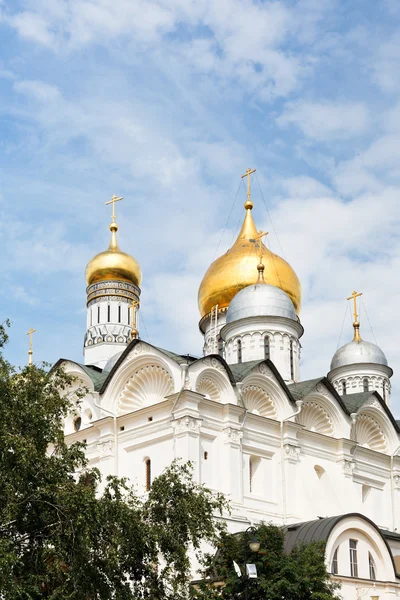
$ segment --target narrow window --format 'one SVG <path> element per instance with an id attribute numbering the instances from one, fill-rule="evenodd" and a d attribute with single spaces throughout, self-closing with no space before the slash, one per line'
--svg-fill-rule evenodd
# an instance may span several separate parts
<path id="1" fill-rule="evenodd" d="M 223 345 L 223 341 L 221 337 L 219 337 L 218 342 L 218 352 L 219 356 L 223 357 L 223 349 L 224 349 Z"/>
<path id="2" fill-rule="evenodd" d="M 249 459 L 249 485 L 250 493 L 252 493 L 253 489 L 253 460 L 251 456 Z"/>
<path id="3" fill-rule="evenodd" d="M 364 378 L 363 381 L 363 390 L 364 392 L 368 392 L 369 390 L 369 382 L 368 378 Z"/>
<path id="4" fill-rule="evenodd" d="M 293 346 L 293 342 L 291 339 L 290 344 L 290 368 L 291 378 L 293 382 L 294 380 L 294 365 Z"/>
<path id="5" fill-rule="evenodd" d="M 376 580 L 376 573 L 374 561 L 370 553 L 368 553 L 369 567 L 369 578 L 372 580 Z"/>
<path id="6" fill-rule="evenodd" d="M 206 450 L 204 453 L 204 460 L 208 460 L 208 453 Z"/>
<path id="7" fill-rule="evenodd" d="M 130 325 L 130 308 L 128 305 L 128 325 Z"/>
<path id="8" fill-rule="evenodd" d="M 110 320 L 111 308 L 109 304 L 107 307 L 107 321 L 110 322 L 111 318 Z"/>
<path id="9" fill-rule="evenodd" d="M 97 316 L 97 320 L 99 324 L 100 322 L 100 306 L 98 306 Z"/>
<path id="10" fill-rule="evenodd" d="M 90 312 L 90 326 L 92 326 L 92 316 L 93 312 L 91 307 Z"/>
<path id="11" fill-rule="evenodd" d="M 118 308 L 118 323 L 121 323 L 121 305 L 119 305 Z"/>
<path id="12" fill-rule="evenodd" d="M 150 459 L 146 459 L 145 464 L 145 479 L 146 491 L 149 491 L 151 487 L 151 461 Z"/>
<path id="13" fill-rule="evenodd" d="M 331 569 L 331 573 L 337 575 L 338 573 L 338 548 L 336 548 L 332 560 Z"/>
<path id="14" fill-rule="evenodd" d="M 268 335 L 266 335 L 264 339 L 264 353 L 265 359 L 269 359 L 270 357 L 270 339 Z"/>
<path id="15" fill-rule="evenodd" d="M 355 540 L 350 539 L 349 541 L 350 561 L 350 572 L 352 577 L 358 577 L 358 573 L 357 552 L 357 541 Z"/>
<path id="16" fill-rule="evenodd" d="M 237 357 L 238 363 L 242 363 L 242 343 L 240 339 L 238 340 L 237 341 Z"/>
<path id="17" fill-rule="evenodd" d="M 342 395 L 346 395 L 347 394 L 346 381 L 344 380 L 342 380 Z"/>

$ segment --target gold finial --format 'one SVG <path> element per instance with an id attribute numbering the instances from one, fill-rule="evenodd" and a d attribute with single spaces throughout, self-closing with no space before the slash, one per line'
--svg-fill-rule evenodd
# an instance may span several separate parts
<path id="1" fill-rule="evenodd" d="M 251 201 L 251 174 L 255 173 L 257 169 L 254 169 L 248 168 L 245 174 L 241 176 L 242 180 L 245 176 L 246 177 L 248 178 L 247 183 L 247 199 L 245 203 L 244 207 L 246 210 L 250 209 L 250 211 L 253 207 L 253 203 Z"/>
<path id="2" fill-rule="evenodd" d="M 111 199 L 111 200 L 105 203 L 105 205 L 113 204 L 112 205 L 112 221 L 110 225 L 110 231 L 112 232 L 112 236 L 109 248 L 112 250 L 113 249 L 118 249 L 118 246 L 116 238 L 116 233 L 118 230 L 118 226 L 116 223 L 115 206 L 116 202 L 123 200 L 123 197 L 118 197 L 114 194 Z"/>
<path id="3" fill-rule="evenodd" d="M 31 366 L 32 364 L 32 357 L 33 353 L 32 344 L 32 335 L 37 331 L 32 328 L 25 334 L 30 336 L 29 342 L 28 361 L 28 366 Z"/>
<path id="4" fill-rule="evenodd" d="M 265 266 L 263 263 L 263 249 L 262 238 L 267 235 L 268 235 L 269 232 L 264 232 L 260 230 L 257 236 L 255 236 L 254 241 L 259 241 L 260 243 L 260 261 L 258 265 L 257 264 L 258 276 L 258 282 L 256 283 L 265 283 L 264 276 L 264 272 Z"/>
<path id="5" fill-rule="evenodd" d="M 358 320 L 357 307 L 357 301 L 356 299 L 361 296 L 362 296 L 362 293 L 358 293 L 354 290 L 350 297 L 347 298 L 347 300 L 353 300 L 354 304 L 354 313 L 353 311 L 354 320 L 353 324 L 354 330 L 354 336 L 353 341 L 361 341 L 361 337 L 359 331 L 360 324 Z"/>
<path id="6" fill-rule="evenodd" d="M 128 306 L 128 310 L 132 310 L 131 317 L 131 335 L 132 339 L 136 339 L 138 335 L 137 324 L 137 310 L 139 306 L 139 302 L 135 299 L 132 299 L 132 303 Z"/>

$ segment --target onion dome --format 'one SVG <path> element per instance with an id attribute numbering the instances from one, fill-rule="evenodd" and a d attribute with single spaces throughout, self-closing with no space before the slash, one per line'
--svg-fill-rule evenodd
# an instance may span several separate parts
<path id="1" fill-rule="evenodd" d="M 336 368 L 354 364 L 367 363 L 379 364 L 388 366 L 388 362 L 384 353 L 378 346 L 372 343 L 365 341 L 360 338 L 344 345 L 336 351 L 332 359 L 330 367 L 331 371 Z"/>
<path id="2" fill-rule="evenodd" d="M 293 303 L 289 296 L 282 290 L 275 286 L 264 283 L 256 283 L 258 284 L 248 286 L 237 293 L 230 303 L 227 313 L 226 322 L 228 324 L 249 317 L 262 317 L 266 316 L 283 317 L 297 321 L 298 320 Z"/>
<path id="3" fill-rule="evenodd" d="M 111 239 L 108 249 L 94 256 L 89 262 L 86 268 L 86 281 L 88 286 L 103 281 L 126 281 L 131 283 L 140 288 L 142 277 L 141 269 L 137 261 L 130 255 L 121 251 L 117 243 L 116 234 L 118 227 L 115 221 L 115 217 L 113 212 L 113 220 L 110 225 Z"/>
<path id="4" fill-rule="evenodd" d="M 245 204 L 246 214 L 241 230 L 234 244 L 227 252 L 212 263 L 205 274 L 200 286 L 198 296 L 199 311 L 202 317 L 209 313 L 214 306 L 218 305 L 218 310 L 227 307 L 239 291 L 257 282 L 257 268 L 260 254 L 263 254 L 266 270 L 265 282 L 282 290 L 290 297 L 296 312 L 299 313 L 301 305 L 301 287 L 298 277 L 292 268 L 284 259 L 270 251 L 263 243 L 257 231 L 252 214 L 253 203 L 248 198 Z"/>

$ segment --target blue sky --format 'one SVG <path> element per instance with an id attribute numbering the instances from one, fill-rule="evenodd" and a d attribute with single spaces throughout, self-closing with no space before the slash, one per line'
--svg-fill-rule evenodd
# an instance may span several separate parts
<path id="1" fill-rule="evenodd" d="M 0 135 L 0 188 L 2 279 L 1 314 L 13 321 L 8 357 L 19 365 L 26 360 L 28 328 L 35 327 L 35 359 L 53 362 L 61 356 L 81 361 L 85 319 L 85 264 L 108 244 L 109 209 L 103 205 L 115 193 L 126 198 L 118 206 L 119 244 L 140 262 L 143 273 L 141 337 L 179 352 L 202 353 L 198 328 L 197 289 L 223 235 L 218 254 L 228 249 L 243 213 L 244 188 L 224 229 L 243 171 L 254 166 L 268 209 L 267 213 L 257 182 L 253 181 L 256 226 L 270 230 L 269 245 L 291 263 L 301 280 L 304 300 L 301 318 L 304 326 L 302 378 L 325 374 L 337 345 L 346 308 L 345 298 L 355 289 L 363 291 L 362 336 L 379 342 L 395 371 L 394 387 L 400 367 L 397 348 L 400 253 L 400 4 L 395 0 L 308 0 L 272 2 L 225 0 L 64 0 L 0 1 L 0 82 L 1 104 Z M 347 314 L 341 344 L 351 339 L 351 324 Z M 364 308 L 374 329 L 372 334 Z"/>

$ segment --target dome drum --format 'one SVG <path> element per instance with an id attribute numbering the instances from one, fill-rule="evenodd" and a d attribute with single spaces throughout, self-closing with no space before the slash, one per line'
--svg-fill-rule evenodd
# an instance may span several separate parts
<path id="1" fill-rule="evenodd" d="M 104 301 L 109 301 L 116 300 L 130 303 L 133 301 L 139 301 L 140 293 L 140 287 L 126 281 L 108 280 L 89 285 L 86 290 L 87 296 L 87 305 L 88 307 L 97 302 Z"/>

